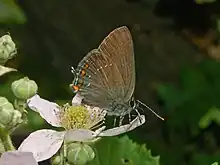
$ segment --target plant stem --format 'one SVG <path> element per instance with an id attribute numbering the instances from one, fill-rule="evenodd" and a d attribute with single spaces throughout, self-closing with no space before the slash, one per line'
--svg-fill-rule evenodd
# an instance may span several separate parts
<path id="1" fill-rule="evenodd" d="M 10 135 L 8 131 L 4 130 L 5 129 L 0 126 L 0 138 L 2 142 L 2 144 L 4 147 L 5 151 L 14 150 L 16 150 L 12 142 Z"/>

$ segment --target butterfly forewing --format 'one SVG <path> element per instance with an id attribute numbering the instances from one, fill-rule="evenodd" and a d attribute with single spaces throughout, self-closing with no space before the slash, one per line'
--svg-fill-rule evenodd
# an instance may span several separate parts
<path id="1" fill-rule="evenodd" d="M 131 97 L 133 93 L 135 84 L 135 70 L 133 48 L 133 44 L 131 35 L 127 27 L 123 26 L 112 31 L 102 42 L 98 48 L 91 51 L 87 54 L 79 64 L 76 70 L 79 76 L 74 80 L 74 84 L 79 90 L 80 94 L 84 97 L 83 101 L 89 105 L 98 106 L 104 108 L 111 109 L 112 102 L 116 102 L 118 104 L 127 104 Z M 82 83 L 78 83 L 81 81 Z"/>
<path id="2" fill-rule="evenodd" d="M 79 64 L 77 69 L 79 73 L 83 65 L 88 65 L 88 67 L 86 70 L 86 75 L 89 76 L 89 85 L 87 86 L 82 86 L 79 91 L 80 93 L 84 98 L 84 103 L 95 106 L 100 106 L 98 107 L 104 108 L 108 107 L 109 103 L 114 100 L 123 95 L 124 91 L 123 85 L 123 80 L 119 71 L 115 63 L 109 58 L 103 55 L 99 50 L 95 49 L 94 49 L 86 55 L 83 59 Z M 112 84 L 116 87 L 114 88 L 109 84 Z M 117 94 L 116 91 L 120 91 Z"/>
<path id="3" fill-rule="evenodd" d="M 135 86 L 135 64 L 133 48 L 133 44 L 132 37 L 130 33 L 128 28 L 126 26 L 122 26 L 122 27 L 116 29 L 109 34 L 102 42 L 98 48 L 99 51 L 105 56 L 113 61 L 116 65 L 122 77 L 124 85 L 124 94 L 121 98 L 126 102 L 130 99 L 133 94 Z M 114 84 L 109 85 L 113 88 L 113 85 L 116 85 Z"/>

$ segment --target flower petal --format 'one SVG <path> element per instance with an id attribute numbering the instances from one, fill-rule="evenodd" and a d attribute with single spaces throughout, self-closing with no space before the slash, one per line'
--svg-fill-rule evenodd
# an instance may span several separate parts
<path id="1" fill-rule="evenodd" d="M 129 124 L 128 124 L 118 127 L 114 127 L 116 128 L 106 130 L 100 133 L 98 136 L 114 136 L 125 133 L 126 132 L 130 131 L 140 126 L 145 123 L 145 117 L 146 116 L 142 115 L 137 117 Z"/>
<path id="2" fill-rule="evenodd" d="M 78 106 L 76 105 L 81 105 L 81 103 L 83 99 L 83 97 L 77 93 L 73 98 L 72 101 L 72 105 Z"/>
<path id="3" fill-rule="evenodd" d="M 32 152 L 34 156 L 34 157 L 38 162 L 41 161 L 51 158 L 57 152 L 61 146 L 62 145 L 65 133 L 66 132 L 59 132 L 52 130 L 46 129 L 42 129 L 44 130 L 39 130 L 30 134 L 22 143 L 18 149 L 20 151 Z"/>
<path id="4" fill-rule="evenodd" d="M 0 76 L 1 76 L 9 72 L 14 71 L 18 71 L 16 69 L 7 67 L 0 65 Z"/>
<path id="5" fill-rule="evenodd" d="M 13 151 L 10 151 L 3 153 L 0 160 L 0 165 L 38 165 L 31 152 L 25 152 Z"/>
<path id="6" fill-rule="evenodd" d="M 50 124 L 53 126 L 57 127 L 61 127 L 59 116 L 59 114 L 61 110 L 59 106 L 55 103 L 51 102 L 41 98 L 40 97 L 39 95 L 36 95 L 29 99 L 28 99 L 27 103 L 30 109 L 31 109 L 39 113 L 41 116 L 43 118 Z"/>
<path id="7" fill-rule="evenodd" d="M 77 130 L 71 130 L 67 131 L 66 135 L 65 136 L 65 140 L 68 141 L 75 141 L 86 142 L 91 140 L 95 138 L 96 137 L 96 133 L 92 131 L 85 129 L 79 129 Z"/>

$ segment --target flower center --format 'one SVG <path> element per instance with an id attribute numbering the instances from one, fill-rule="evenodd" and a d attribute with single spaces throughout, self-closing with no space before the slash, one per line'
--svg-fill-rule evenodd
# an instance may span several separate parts
<path id="1" fill-rule="evenodd" d="M 61 122 L 63 127 L 68 130 L 73 129 L 85 128 L 84 129 L 88 128 L 87 121 L 89 117 L 89 113 L 85 107 L 81 106 L 65 106 L 62 108 L 64 108 L 62 113 L 61 116 Z"/>
<path id="2" fill-rule="evenodd" d="M 62 108 L 62 110 L 59 116 L 60 116 L 60 121 L 64 129 L 65 128 L 66 130 L 75 129 L 87 129 L 92 130 L 96 129 L 104 124 L 105 116 L 107 112 L 104 110 L 97 107 L 94 107 L 86 105 L 82 106 L 82 105 L 75 106 L 77 105 L 71 106 L 69 104 L 65 104 Z"/>

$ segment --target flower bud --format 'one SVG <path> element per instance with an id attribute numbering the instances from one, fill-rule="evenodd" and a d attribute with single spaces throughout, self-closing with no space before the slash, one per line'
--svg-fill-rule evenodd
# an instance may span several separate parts
<path id="1" fill-rule="evenodd" d="M 16 110 L 13 111 L 13 116 L 11 121 L 11 125 L 10 123 L 11 127 L 13 127 L 17 124 L 22 122 L 22 118 L 21 120 L 22 116 L 22 115 L 20 111 Z"/>
<path id="2" fill-rule="evenodd" d="M 17 52 L 16 50 L 16 46 L 14 42 L 13 43 L 12 39 L 10 35 L 5 35 L 1 37 L 0 40 L 0 63 L 3 64 L 8 60 L 14 57 Z"/>
<path id="3" fill-rule="evenodd" d="M 38 87 L 34 80 L 29 80 L 28 77 L 24 77 L 24 78 L 14 81 L 11 85 L 11 88 L 14 94 L 17 98 L 22 100 L 26 100 L 30 98 L 36 94 L 38 89 Z"/>
<path id="4" fill-rule="evenodd" d="M 62 160 L 61 157 L 62 156 L 57 155 L 53 156 L 51 159 L 50 158 L 51 164 L 56 165 L 61 165 L 62 164 Z"/>
<path id="5" fill-rule="evenodd" d="M 76 165 L 74 164 L 80 165 L 84 165 L 93 160 L 95 156 L 95 154 L 93 150 L 89 145 L 81 143 L 72 143 L 67 146 L 67 157 L 68 163 L 72 164 Z"/>
<path id="6" fill-rule="evenodd" d="M 6 109 L 10 111 L 10 110 L 14 110 L 14 108 L 12 104 L 4 97 L 1 97 L 0 95 L 0 107 Z"/>
<path id="7" fill-rule="evenodd" d="M 20 112 L 14 109 L 13 105 L 5 98 L 4 97 L 0 97 L 0 124 L 1 124 L 6 128 L 10 128 L 14 127 L 14 126 L 22 121 L 21 119 L 21 115 L 22 116 Z"/>

